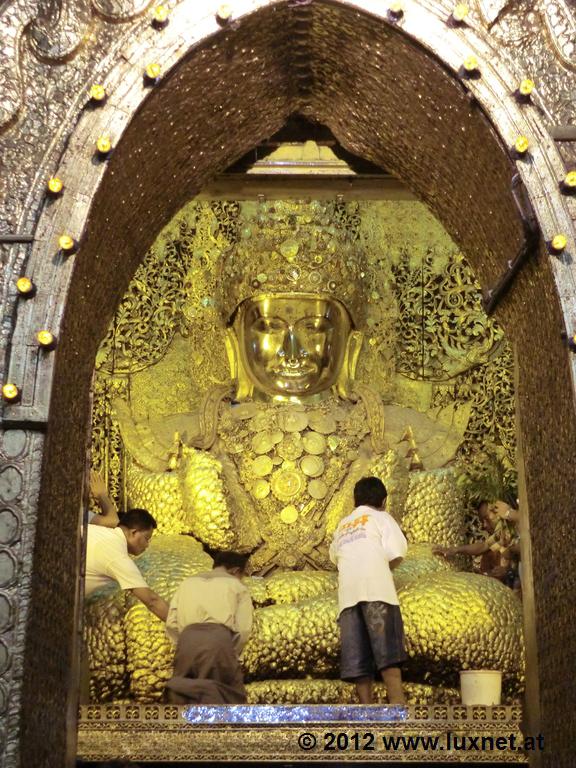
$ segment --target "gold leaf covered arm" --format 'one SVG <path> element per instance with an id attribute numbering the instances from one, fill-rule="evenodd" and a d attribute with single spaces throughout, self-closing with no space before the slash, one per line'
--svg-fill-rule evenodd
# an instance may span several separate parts
<path id="1" fill-rule="evenodd" d="M 174 450 L 174 434 L 178 432 L 183 443 L 193 442 L 199 430 L 199 420 L 197 414 L 177 414 L 173 416 L 159 417 L 144 421 L 136 420 L 128 403 L 120 398 L 112 402 L 113 410 L 119 425 L 123 442 L 130 455 L 138 465 L 153 472 L 159 472 L 169 469 L 170 458 Z"/>
<path id="2" fill-rule="evenodd" d="M 457 450 L 462 442 L 468 421 L 470 410 L 469 405 L 457 410 L 453 409 L 437 409 L 426 414 L 410 409 L 394 405 L 385 405 L 384 410 L 385 414 L 386 436 L 388 444 L 393 445 L 402 441 L 408 427 L 411 427 L 418 447 L 418 453 L 425 469 L 430 470 L 442 467 L 449 463 L 455 456 Z"/>
<path id="3" fill-rule="evenodd" d="M 248 552 L 255 549 L 263 540 L 258 527 L 258 517 L 250 498 L 239 481 L 236 470 L 231 459 L 221 450 L 217 450 L 217 456 L 222 468 L 222 476 L 225 499 L 228 510 L 233 514 L 235 537 L 234 547 L 239 551 Z"/>
<path id="4" fill-rule="evenodd" d="M 230 511 L 227 503 L 222 475 L 222 464 L 217 458 L 207 452 L 192 448 L 184 448 L 182 474 L 182 496 L 185 515 L 192 533 L 211 548 L 221 550 L 229 550 L 234 546 L 235 540 Z"/>

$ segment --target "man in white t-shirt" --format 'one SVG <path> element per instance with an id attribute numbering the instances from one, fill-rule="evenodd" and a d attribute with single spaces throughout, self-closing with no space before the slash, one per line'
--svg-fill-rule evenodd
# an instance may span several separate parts
<path id="1" fill-rule="evenodd" d="M 387 492 L 383 482 L 375 477 L 366 477 L 357 482 L 354 489 L 355 510 L 339 522 L 330 549 L 330 557 L 337 566 L 339 575 L 339 621 L 341 641 L 341 676 L 343 680 L 355 682 L 360 703 L 372 704 L 372 683 L 376 672 L 385 682 L 389 704 L 405 704 L 399 665 L 407 658 L 404 647 L 404 629 L 398 599 L 391 571 L 401 562 L 407 551 L 407 542 L 400 528 L 392 516 L 385 511 Z"/>
<path id="2" fill-rule="evenodd" d="M 135 563 L 130 556 L 137 556 L 143 553 L 150 543 L 156 523 L 152 515 L 145 509 L 133 509 L 120 515 L 120 523 L 115 529 L 99 525 L 88 525 L 86 531 L 87 542 L 86 546 L 85 597 L 89 596 L 100 587 L 116 582 L 122 590 L 130 590 L 135 597 L 142 601 L 150 611 L 164 622 L 168 616 L 168 604 L 156 593 L 150 589 Z"/>
<path id="3" fill-rule="evenodd" d="M 247 556 L 230 551 L 216 554 L 212 570 L 189 577 L 181 583 L 171 601 L 166 626 L 166 634 L 177 643 L 173 675 L 166 685 L 166 697 L 169 703 L 182 704 L 240 704 L 246 702 L 246 693 L 238 657 L 250 634 L 253 617 L 253 609 L 249 591 L 241 580 L 245 572 Z"/>

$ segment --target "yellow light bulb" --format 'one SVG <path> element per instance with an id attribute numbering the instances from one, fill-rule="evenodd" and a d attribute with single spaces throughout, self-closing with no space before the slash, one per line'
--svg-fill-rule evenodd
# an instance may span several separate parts
<path id="1" fill-rule="evenodd" d="M 564 183 L 567 187 L 568 187 L 572 189 L 576 188 L 576 171 L 571 171 L 565 176 Z"/>
<path id="2" fill-rule="evenodd" d="M 164 5 L 159 5 L 154 8 L 153 13 L 153 19 L 156 23 L 161 24 L 165 23 L 167 21 L 169 14 L 169 9 Z"/>
<path id="3" fill-rule="evenodd" d="M 218 21 L 223 23 L 227 22 L 231 19 L 232 15 L 232 10 L 230 6 L 226 4 L 222 4 L 218 9 L 216 14 Z"/>
<path id="4" fill-rule="evenodd" d="M 70 251 L 74 248 L 75 242 L 71 236 L 67 234 L 63 234 L 59 237 L 58 242 L 59 248 L 63 251 Z"/>
<path id="5" fill-rule="evenodd" d="M 396 16 L 402 15 L 404 11 L 403 3 L 398 0 L 396 2 L 392 2 L 389 6 L 390 13 Z"/>
<path id="6" fill-rule="evenodd" d="M 458 3 L 454 8 L 452 15 L 455 21 L 461 22 L 468 16 L 469 12 L 469 8 L 467 4 L 463 3 Z"/>
<path id="7" fill-rule="evenodd" d="M 100 136 L 97 141 L 96 145 L 98 152 L 104 154 L 108 153 L 111 149 L 111 139 L 107 136 Z"/>
<path id="8" fill-rule="evenodd" d="M 43 347 L 49 347 L 53 345 L 55 340 L 53 335 L 50 331 L 46 330 L 41 330 L 35 335 L 39 345 Z"/>
<path id="9" fill-rule="evenodd" d="M 553 237 L 551 243 L 552 247 L 555 251 L 559 252 L 565 249 L 567 244 L 567 237 L 563 234 L 558 234 Z"/>
<path id="10" fill-rule="evenodd" d="M 34 289 L 34 285 L 32 281 L 27 277 L 20 277 L 16 282 L 16 286 L 19 293 L 23 295 L 30 294 Z"/>
<path id="11" fill-rule="evenodd" d="M 12 401 L 16 400 L 19 396 L 19 391 L 17 386 L 11 383 L 8 383 L 2 386 L 2 394 L 4 399 L 8 401 Z"/>
<path id="12" fill-rule="evenodd" d="M 162 71 L 160 64 L 156 62 L 152 62 L 146 66 L 145 71 L 146 77 L 152 80 L 156 80 L 160 75 Z"/>
<path id="13" fill-rule="evenodd" d="M 530 79 L 526 78 L 521 81 L 519 87 L 519 91 L 521 95 L 525 96 L 529 96 L 535 88 L 535 83 Z"/>
<path id="14" fill-rule="evenodd" d="M 525 136 L 520 136 L 515 140 L 514 147 L 517 153 L 522 154 L 526 153 L 529 147 L 529 139 Z"/>
<path id="15" fill-rule="evenodd" d="M 471 55 L 464 60 L 463 65 L 464 69 L 468 72 L 473 72 L 478 70 L 478 61 L 475 56 Z"/>
<path id="16" fill-rule="evenodd" d="M 100 84 L 93 84 L 90 89 L 89 93 L 90 97 L 94 101 L 103 101 L 106 96 L 106 91 L 104 87 Z"/>
<path id="17" fill-rule="evenodd" d="M 51 177 L 47 183 L 48 190 L 53 194 L 57 194 L 62 191 L 64 185 L 62 181 L 57 177 Z"/>

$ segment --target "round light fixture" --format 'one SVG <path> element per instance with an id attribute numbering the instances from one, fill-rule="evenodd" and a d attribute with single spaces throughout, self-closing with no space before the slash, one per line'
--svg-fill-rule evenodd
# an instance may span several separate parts
<path id="1" fill-rule="evenodd" d="M 97 151 L 101 154 L 106 154 L 110 152 L 112 147 L 111 141 L 108 136 L 100 136 L 97 140 L 96 145 Z"/>
<path id="2" fill-rule="evenodd" d="M 567 244 L 567 237 L 563 234 L 556 234 L 552 239 L 551 244 L 552 250 L 557 253 L 562 252 L 566 248 Z"/>
<path id="3" fill-rule="evenodd" d="M 35 292 L 35 287 L 31 279 L 24 276 L 19 278 L 16 282 L 16 287 L 19 293 L 23 296 L 30 296 Z"/>
<path id="4" fill-rule="evenodd" d="M 169 13 L 169 9 L 164 5 L 157 5 L 153 10 L 152 17 L 153 15 L 153 21 L 158 25 L 164 25 L 168 21 Z"/>
<path id="5" fill-rule="evenodd" d="M 151 62 L 146 66 L 145 70 L 145 74 L 146 78 L 152 81 L 157 80 L 160 76 L 162 72 L 161 65 L 157 62 Z"/>
<path id="6" fill-rule="evenodd" d="M 9 402 L 14 402 L 19 398 L 20 394 L 18 387 L 12 383 L 5 383 L 2 388 L 2 395 L 4 399 Z"/>
<path id="7" fill-rule="evenodd" d="M 62 190 L 64 185 L 61 179 L 57 177 L 52 177 L 48 179 L 47 184 L 48 191 L 53 194 L 59 194 Z"/>
<path id="8" fill-rule="evenodd" d="M 217 21 L 222 24 L 226 24 L 231 20 L 232 16 L 232 9 L 228 4 L 223 4 L 218 7 L 216 14 Z"/>
<path id="9" fill-rule="evenodd" d="M 469 6 L 464 3 L 459 3 L 453 8 L 452 16 L 455 21 L 459 23 L 463 22 L 469 14 Z"/>
<path id="10" fill-rule="evenodd" d="M 64 252 L 70 252 L 74 249 L 75 245 L 75 240 L 68 234 L 64 233 L 59 237 L 58 242 L 59 248 Z"/>
<path id="11" fill-rule="evenodd" d="M 97 102 L 102 102 L 106 97 L 106 91 L 104 87 L 100 84 L 93 84 L 90 89 L 89 94 L 91 100 Z"/>

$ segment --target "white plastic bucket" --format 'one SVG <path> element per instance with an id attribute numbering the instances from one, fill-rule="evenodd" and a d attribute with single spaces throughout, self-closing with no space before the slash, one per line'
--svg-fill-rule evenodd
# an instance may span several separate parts
<path id="1" fill-rule="evenodd" d="M 463 705 L 475 705 L 492 706 L 500 704 L 501 698 L 502 672 L 494 670 L 465 670 L 460 672 L 461 697 Z"/>

